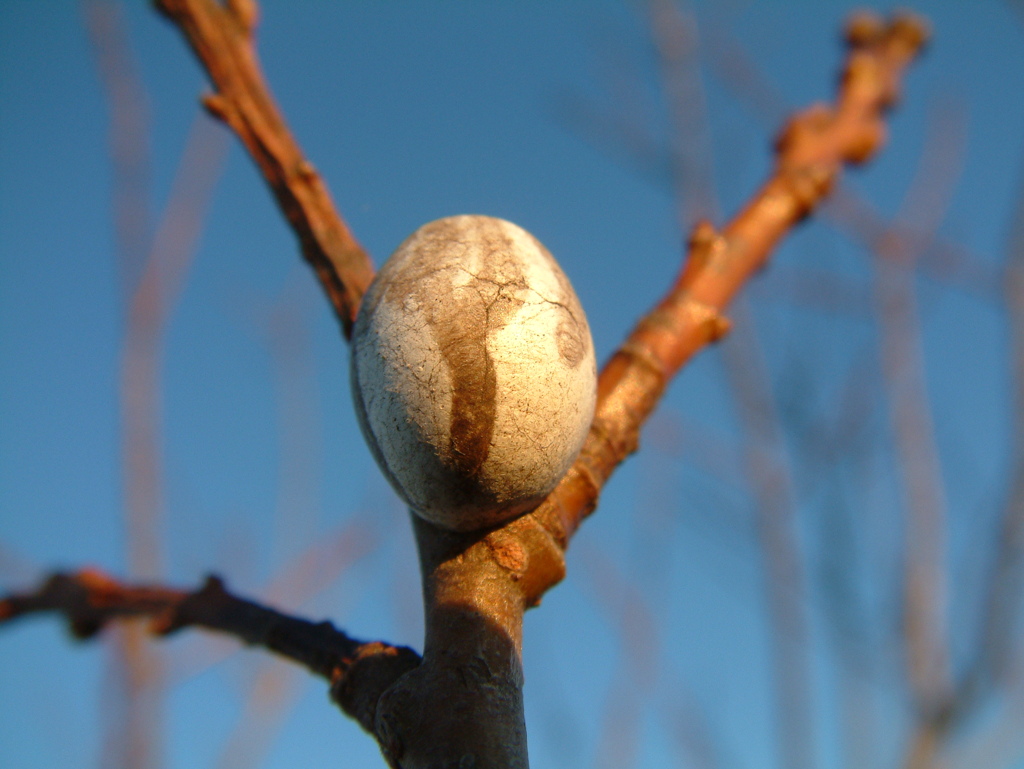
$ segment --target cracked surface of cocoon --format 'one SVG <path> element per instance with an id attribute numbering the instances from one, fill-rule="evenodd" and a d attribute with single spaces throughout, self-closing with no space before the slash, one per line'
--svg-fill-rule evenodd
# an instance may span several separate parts
<path id="1" fill-rule="evenodd" d="M 572 464 L 584 442 L 593 417 L 596 395 L 596 363 L 589 327 L 573 288 L 553 257 L 534 237 L 509 221 L 467 214 L 438 220 L 422 226 L 401 245 L 381 269 L 364 298 L 353 332 L 351 378 L 357 414 L 366 440 L 391 485 L 418 516 L 445 528 L 464 531 L 495 525 L 530 510 L 550 492 Z"/>

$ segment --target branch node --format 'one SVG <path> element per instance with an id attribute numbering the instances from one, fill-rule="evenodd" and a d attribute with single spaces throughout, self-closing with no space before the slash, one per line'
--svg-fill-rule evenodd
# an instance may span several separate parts
<path id="1" fill-rule="evenodd" d="M 239 26 L 246 34 L 251 36 L 259 21 L 259 8 L 256 0 L 227 0 L 226 6 L 228 10 L 234 18 Z"/>
<path id="2" fill-rule="evenodd" d="M 620 352 L 631 357 L 644 368 L 654 374 L 658 379 L 660 386 L 664 385 L 667 375 L 665 366 L 661 359 L 650 350 L 647 344 L 643 341 L 630 338 L 620 346 Z M 650 313 L 641 320 L 641 324 L 646 328 L 655 328 L 673 334 L 677 325 L 675 315 L 662 308 L 658 308 Z"/>
<path id="3" fill-rule="evenodd" d="M 707 220 L 700 220 L 694 226 L 687 243 L 687 257 L 682 276 L 680 280 L 680 285 L 687 285 L 692 276 L 705 271 L 716 257 L 724 252 L 727 244 L 726 240 L 716 228 Z"/>
<path id="4" fill-rule="evenodd" d="M 704 335 L 704 343 L 718 342 L 731 328 L 730 321 L 714 306 L 697 299 L 686 290 L 678 290 L 641 320 L 637 327 L 677 336 L 694 328 Z M 621 346 L 621 351 L 629 355 L 658 376 L 664 386 L 672 373 L 661 356 L 654 350 L 650 349 L 645 338 L 630 338 Z M 724 238 L 718 237 L 712 250 L 723 250 L 726 245 Z M 705 262 L 713 258 L 712 254 L 697 251 L 699 261 Z"/>
<path id="5" fill-rule="evenodd" d="M 875 12 L 867 10 L 861 10 L 856 12 L 848 19 L 845 31 L 845 38 L 848 45 L 852 48 L 864 48 L 875 44 L 881 40 L 887 31 L 887 26 L 883 17 Z"/>
<path id="6" fill-rule="evenodd" d="M 226 583 L 223 578 L 216 574 L 210 574 L 207 575 L 201 588 L 197 591 L 197 595 L 208 596 L 227 594 Z"/>
<path id="7" fill-rule="evenodd" d="M 162 636 L 168 636 L 195 623 L 193 606 L 222 602 L 228 595 L 225 581 L 214 573 L 206 576 L 202 585 L 198 590 L 183 597 L 181 601 L 168 605 L 165 610 L 153 616 L 150 626 L 153 633 Z"/>
<path id="8" fill-rule="evenodd" d="M 486 536 L 486 542 L 497 564 L 510 573 L 511 578 L 517 582 L 526 572 L 529 562 L 529 554 L 515 537 L 511 536 L 502 529 L 497 529 Z"/>
<path id="9" fill-rule="evenodd" d="M 230 124 L 229 116 L 230 104 L 223 96 L 217 93 L 206 93 L 201 98 L 201 104 L 210 116 L 226 124 Z"/>
<path id="10" fill-rule="evenodd" d="M 639 431 L 638 427 L 625 430 L 617 429 L 615 424 L 610 420 L 596 414 L 589 436 L 594 436 L 598 441 L 623 458 L 630 456 L 639 450 Z M 597 474 L 587 479 L 593 481 L 597 480 Z M 626 351 L 629 341 L 620 350 Z M 659 386 L 664 386 L 664 379 L 659 381 Z M 578 459 L 576 465 L 581 464 Z"/>
<path id="11" fill-rule="evenodd" d="M 530 517 L 534 519 L 561 552 L 557 566 L 548 582 L 540 582 L 536 588 L 524 592 L 527 608 L 539 607 L 544 592 L 564 578 L 565 570 L 564 552 L 568 548 L 569 542 L 580 523 L 596 509 L 603 485 L 602 475 L 593 465 L 589 453 L 585 450 L 568 472 L 563 481 Z M 606 445 L 611 444 L 606 435 L 599 433 L 600 437 L 588 436 L 588 445 L 602 439 Z M 569 489 L 579 489 L 574 495 Z M 598 429 L 592 424 L 591 433 Z M 531 572 L 536 571 L 536 561 L 534 567 Z"/>
<path id="12" fill-rule="evenodd" d="M 694 270 L 706 268 L 713 257 L 724 250 L 726 243 L 724 238 L 716 228 L 708 220 L 700 220 L 694 227 L 689 238 L 687 251 L 688 255 L 687 267 Z"/>
<path id="13" fill-rule="evenodd" d="M 701 219 L 694 226 L 688 240 L 688 251 L 694 255 L 709 251 L 715 242 L 720 236 L 717 230 L 709 220 L 705 219 Z"/>
<path id="14" fill-rule="evenodd" d="M 306 159 L 302 159 L 298 163 L 295 168 L 296 175 L 303 180 L 308 182 L 316 180 L 319 178 L 318 173 L 314 165 Z"/>
<path id="15" fill-rule="evenodd" d="M 918 51 L 927 44 L 931 35 L 930 25 L 924 17 L 909 11 L 904 10 L 896 13 L 890 26 L 891 34 L 896 38 L 902 41 L 911 51 Z"/>
<path id="16" fill-rule="evenodd" d="M 874 119 L 863 126 L 855 141 L 848 146 L 844 155 L 844 159 L 851 164 L 858 165 L 862 164 L 869 160 L 884 143 L 887 135 L 885 125 L 881 119 Z"/>
<path id="17" fill-rule="evenodd" d="M 371 734 L 375 733 L 377 714 L 377 705 L 381 695 L 394 684 L 406 673 L 419 666 L 422 658 L 408 647 L 397 647 L 378 642 L 360 644 L 354 656 L 344 661 L 348 664 L 334 668 L 331 673 L 330 697 L 347 714 L 359 722 L 362 727 Z"/>
<path id="18" fill-rule="evenodd" d="M 684 295 L 682 302 L 684 311 L 692 318 L 696 325 L 704 330 L 709 343 L 715 343 L 725 336 L 731 329 L 731 323 L 728 318 L 724 316 L 713 306 L 697 300 L 689 295 Z"/>
<path id="19" fill-rule="evenodd" d="M 783 183 L 795 207 L 794 220 L 798 222 L 807 217 L 821 200 L 829 193 L 834 183 L 838 170 L 834 165 L 823 163 L 817 163 L 812 165 L 790 168 L 780 175 L 780 179 Z"/>
<path id="20" fill-rule="evenodd" d="M 822 135 L 832 127 L 835 117 L 835 113 L 833 108 L 823 103 L 817 103 L 808 107 L 788 120 L 774 142 L 774 149 L 782 163 L 789 156 L 794 155 L 798 149 L 810 140 Z"/>

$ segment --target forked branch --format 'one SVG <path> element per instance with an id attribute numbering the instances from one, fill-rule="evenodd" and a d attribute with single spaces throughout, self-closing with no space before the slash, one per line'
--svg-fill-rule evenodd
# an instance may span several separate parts
<path id="1" fill-rule="evenodd" d="M 850 52 L 834 107 L 814 106 L 793 118 L 778 140 L 776 170 L 748 205 L 720 231 L 707 221 L 695 227 L 682 273 L 663 300 L 642 319 L 600 375 L 596 417 L 581 455 L 560 485 L 537 510 L 492 531 L 452 534 L 414 518 L 425 586 L 427 631 L 423 660 L 408 649 L 356 642 L 328 624 L 295 619 L 228 594 L 217 579 L 193 593 L 148 587 L 133 588 L 91 573 L 55 576 L 36 592 L 0 601 L 0 622 L 30 612 L 57 611 L 67 616 L 78 635 L 88 636 L 114 618 L 133 614 L 153 618 L 155 632 L 166 633 L 189 625 L 218 630 L 286 656 L 331 681 L 333 697 L 377 739 L 390 765 L 409 769 L 439 765 L 525 767 L 527 752 L 522 706 L 521 625 L 523 612 L 564 576 L 564 550 L 583 519 L 595 508 L 601 489 L 616 467 L 636 448 L 640 431 L 671 379 L 694 354 L 727 331 L 724 309 L 750 276 L 762 266 L 776 243 L 823 200 L 844 164 L 867 161 L 883 142 L 883 114 L 894 103 L 901 74 L 926 39 L 924 24 L 911 16 L 897 16 L 889 23 L 862 14 L 851 22 L 848 32 Z M 157 6 L 180 27 L 217 89 L 206 106 L 237 133 L 264 173 L 347 332 L 373 272 L 369 261 L 334 208 L 322 182 L 304 158 L 273 103 L 258 68 L 252 35 L 257 14 L 254 0 L 157 0 Z"/>
<path id="2" fill-rule="evenodd" d="M 902 74 L 927 39 L 928 31 L 921 18 L 899 13 L 888 22 L 867 12 L 853 16 L 847 27 L 848 55 L 834 106 L 815 105 L 795 115 L 779 135 L 774 173 L 749 202 L 721 231 L 704 221 L 693 232 L 681 275 L 663 300 L 642 320 L 601 372 L 595 421 L 580 457 L 559 486 L 535 512 L 507 525 L 504 530 L 534 555 L 526 572 L 518 575 L 529 606 L 564 576 L 561 553 L 584 518 L 595 509 L 601 489 L 617 466 L 637 448 L 639 430 L 654 409 L 669 381 L 698 351 L 728 330 L 724 309 L 752 274 L 764 265 L 774 246 L 793 226 L 810 214 L 830 191 L 844 164 L 860 164 L 871 158 L 885 140 L 884 114 L 896 101 Z M 372 278 L 372 267 L 329 200 L 326 189 L 305 159 L 278 112 L 260 73 L 252 37 L 258 11 L 254 0 L 240 0 L 222 5 L 213 0 L 157 0 L 157 6 L 177 24 L 214 82 L 217 93 L 206 99 L 207 106 L 237 133 L 266 176 L 347 332 L 363 292 Z"/>

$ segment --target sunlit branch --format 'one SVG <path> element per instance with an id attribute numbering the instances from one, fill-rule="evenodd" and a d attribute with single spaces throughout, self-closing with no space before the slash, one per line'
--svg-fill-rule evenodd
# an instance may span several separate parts
<path id="1" fill-rule="evenodd" d="M 179 27 L 208 74 L 215 90 L 203 100 L 207 109 L 236 133 L 258 166 L 300 242 L 302 254 L 314 271 L 348 337 L 362 296 L 373 277 L 373 264 L 335 207 L 323 180 L 302 152 L 275 103 L 260 69 L 253 39 L 259 11 L 255 0 L 236 0 L 223 5 L 213 0 L 157 0 L 156 6 Z"/>
<path id="2" fill-rule="evenodd" d="M 637 448 L 639 429 L 652 412 L 671 378 L 696 352 L 725 333 L 728 325 L 722 313 L 738 290 L 763 265 L 779 240 L 819 205 L 846 163 L 864 163 L 880 147 L 884 137 L 883 115 L 895 102 L 901 75 L 927 38 L 927 29 L 915 16 L 897 16 L 889 23 L 864 15 L 853 18 L 847 31 L 850 51 L 834 106 L 816 105 L 794 116 L 780 136 L 774 173 L 743 209 L 720 230 L 708 223 L 699 224 L 691 235 L 689 251 L 680 277 L 660 304 L 642 320 L 600 373 L 597 414 L 580 458 L 556 490 L 532 516 L 564 548 L 584 518 L 594 510 L 601 489 L 616 467 Z M 537 581 L 545 590 L 553 582 L 541 579 Z"/>
<path id="3" fill-rule="evenodd" d="M 872 204 L 840 182 L 821 207 L 820 216 L 851 240 L 869 248 L 885 233 L 896 234 L 902 239 L 918 243 L 921 248 L 917 262 L 920 272 L 931 279 L 987 301 L 996 301 L 1000 282 L 999 271 L 991 266 L 987 260 L 960 244 L 946 241 L 933 232 L 923 232 L 902 220 L 890 221 Z M 778 124 L 779 118 L 788 109 L 785 99 L 759 68 L 751 61 L 743 47 L 720 28 L 711 28 L 708 33 L 707 55 L 724 85 L 753 111 L 761 124 L 770 127 Z"/>

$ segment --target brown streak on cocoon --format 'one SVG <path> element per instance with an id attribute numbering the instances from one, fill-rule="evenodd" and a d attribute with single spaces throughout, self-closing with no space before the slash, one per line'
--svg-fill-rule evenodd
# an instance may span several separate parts
<path id="1" fill-rule="evenodd" d="M 564 318 L 559 322 L 556 332 L 556 341 L 559 354 L 563 361 L 571 368 L 577 368 L 585 356 L 586 350 L 578 322 L 567 310 L 568 320 Z"/>
<path id="2" fill-rule="evenodd" d="M 354 338 L 352 379 L 361 426 L 391 484 L 422 518 L 455 530 L 470 530 L 518 515 L 535 505 L 558 482 L 582 444 L 594 409 L 595 365 L 589 329 L 571 285 L 547 250 L 529 234 L 509 222 L 482 216 L 458 216 L 426 224 L 406 240 L 382 269 L 364 300 Z"/>
<path id="3" fill-rule="evenodd" d="M 467 477 L 475 477 L 486 460 L 490 449 L 496 413 L 497 385 L 493 360 L 487 348 L 488 336 L 508 323 L 524 303 L 514 295 L 514 289 L 525 284 L 517 264 L 507 257 L 511 244 L 498 227 L 489 221 L 478 224 L 479 235 L 493 258 L 486 258 L 473 286 L 459 287 L 452 292 L 453 301 L 434 306 L 442 312 L 432 318 L 432 329 L 448 366 L 452 384 L 449 460 L 453 469 Z"/>
<path id="4" fill-rule="evenodd" d="M 451 419 L 447 461 L 448 467 L 468 479 L 476 476 L 489 455 L 496 413 L 497 384 L 492 357 L 487 348 L 488 337 L 508 323 L 525 302 L 516 296 L 516 290 L 526 285 L 518 265 L 510 258 L 501 256 L 510 252 L 511 244 L 500 228 L 491 221 L 478 223 L 476 238 L 485 243 L 491 258 L 484 259 L 481 268 L 471 285 L 454 286 L 452 270 L 401 282 L 398 292 L 411 294 L 427 311 L 431 332 L 447 365 L 452 385 Z M 445 219 L 425 227 L 425 251 L 435 244 L 445 249 L 465 235 Z M 448 285 L 438 287 L 437 282 L 445 279 Z"/>
<path id="5" fill-rule="evenodd" d="M 439 343 L 441 352 L 447 364 L 452 383 L 452 396 L 449 447 L 449 460 L 454 470 L 468 477 L 476 476 L 488 456 L 495 417 L 496 380 L 492 363 L 486 351 L 487 328 L 479 317 L 479 307 L 468 306 L 464 311 L 468 328 L 464 330 L 454 326 L 438 327 L 435 336 Z M 455 294 L 464 294 L 469 292 L 459 291 Z"/>

